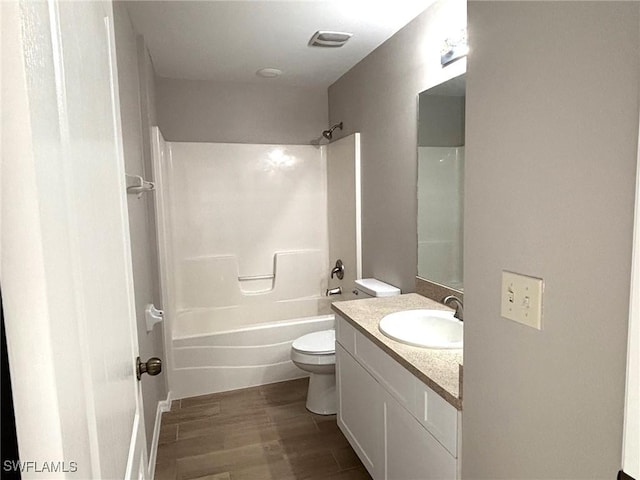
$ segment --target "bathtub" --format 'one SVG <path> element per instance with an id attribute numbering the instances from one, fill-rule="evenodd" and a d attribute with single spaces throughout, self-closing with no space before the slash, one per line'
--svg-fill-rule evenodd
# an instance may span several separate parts
<path id="1" fill-rule="evenodd" d="M 290 350 L 292 342 L 297 338 L 307 333 L 334 328 L 335 323 L 334 314 L 319 315 L 276 321 L 232 328 L 220 329 L 209 333 L 186 331 L 174 335 L 172 341 L 173 363 L 171 375 L 171 397 L 175 399 L 225 391 L 294 379 L 307 376 L 307 373 L 297 368 L 290 359 Z M 205 320 L 206 312 L 198 311 L 185 311 L 178 315 L 184 318 L 197 319 L 191 323 L 202 324 Z"/>

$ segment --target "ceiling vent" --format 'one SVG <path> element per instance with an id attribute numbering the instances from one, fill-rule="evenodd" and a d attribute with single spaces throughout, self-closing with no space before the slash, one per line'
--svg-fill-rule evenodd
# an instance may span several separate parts
<path id="1" fill-rule="evenodd" d="M 309 42 L 309 46 L 324 47 L 328 47 L 333 48 L 342 46 L 351 38 L 353 34 L 343 32 L 323 31 L 317 31 L 311 38 Z"/>

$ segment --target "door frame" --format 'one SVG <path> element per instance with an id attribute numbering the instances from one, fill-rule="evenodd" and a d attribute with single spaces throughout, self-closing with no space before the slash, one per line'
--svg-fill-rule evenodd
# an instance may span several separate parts
<path id="1" fill-rule="evenodd" d="M 0 2 L 2 77 L 0 93 L 2 153 L 0 173 L 0 279 L 2 283 L 7 345 L 13 394 L 17 437 L 21 464 L 12 468 L 22 470 L 22 478 L 65 478 L 71 475 L 80 478 L 100 478 L 103 466 L 111 463 L 109 458 L 100 458 L 111 443 L 99 440 L 98 432 L 112 432 L 109 418 L 97 411 L 95 400 L 107 393 L 94 385 L 94 375 L 104 375 L 101 384 L 111 386 L 125 382 L 140 393 L 140 385 L 135 380 L 135 359 L 138 349 L 132 279 L 117 78 L 111 2 L 96 2 L 96 10 L 78 8 L 78 18 L 104 16 L 104 31 L 91 30 L 88 37 L 100 47 L 107 45 L 111 77 L 110 92 L 113 109 L 109 117 L 113 125 L 117 165 L 110 167 L 121 180 L 117 187 L 122 198 L 121 217 L 111 227 L 116 236 L 121 229 L 124 249 L 116 258 L 130 265 L 124 267 L 127 295 L 117 294 L 118 302 L 128 295 L 132 358 L 125 359 L 116 351 L 111 365 L 88 365 L 90 346 L 81 341 L 97 323 L 85 320 L 92 314 L 83 310 L 84 298 L 74 259 L 77 253 L 73 248 L 81 233 L 74 220 L 78 204 L 69 193 L 76 188 L 67 173 L 72 166 L 64 140 L 66 98 L 61 98 L 67 90 L 63 87 L 65 77 L 59 20 L 59 0 L 49 0 L 36 5 L 15 1 Z M 137 440 L 136 447 L 127 444 L 129 455 L 125 474 L 129 478 L 147 478 L 148 467 L 142 415 L 142 403 L 137 395 L 136 413 L 127 443 Z M 24 37 L 23 26 L 38 20 L 42 29 L 50 29 L 49 33 L 33 39 Z M 34 108 L 40 97 L 48 99 L 47 110 L 38 107 L 35 111 L 46 116 L 47 123 L 35 123 Z M 28 66 L 34 51 L 43 73 Z M 43 133 L 42 125 L 59 127 Z M 79 85 L 89 85 L 85 76 Z M 111 187 L 110 180 L 105 180 L 104 188 Z M 109 271 L 112 283 L 118 277 Z M 106 44 L 97 38 L 103 34 Z M 57 109 L 48 106 L 57 102 Z"/>
<path id="2" fill-rule="evenodd" d="M 627 358 L 626 387 L 622 459 L 622 470 L 633 478 L 640 479 L 640 358 L 640 121 L 639 121 L 637 166 L 636 175 L 636 188 L 632 263 L 630 290 L 630 301 Z"/>
<path id="3" fill-rule="evenodd" d="M 22 59 L 23 46 L 20 28 L 20 9 L 17 2 L 2 2 L 0 6 L 2 27 L 2 91 L 0 95 L 2 118 L 1 218 L 0 273 L 3 286 L 3 303 L 6 319 L 7 347 L 11 372 L 18 442 L 22 461 L 28 461 L 37 458 L 63 459 L 64 455 L 61 418 L 57 399 L 54 369 L 49 360 L 53 357 L 50 342 L 50 319 L 48 313 L 46 266 L 41 247 L 43 241 L 37 202 L 36 174 L 34 161 L 26 75 Z M 78 453 L 80 461 L 89 459 L 88 448 Z M 37 372 L 37 382 L 28 382 L 29 371 Z M 15 188 L 17 179 L 21 179 L 22 191 Z M 88 446 L 88 438 L 77 431 L 83 441 Z M 30 325 L 31 333 L 20 325 Z"/>

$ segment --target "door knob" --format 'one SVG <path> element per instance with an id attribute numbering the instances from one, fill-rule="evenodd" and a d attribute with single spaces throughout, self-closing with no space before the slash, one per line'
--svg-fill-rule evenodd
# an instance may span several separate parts
<path id="1" fill-rule="evenodd" d="M 162 370 L 162 362 L 160 358 L 154 357 L 150 358 L 147 362 L 142 362 L 139 356 L 137 358 L 136 374 L 139 381 L 141 378 L 142 374 L 146 373 L 152 376 L 158 375 Z"/>

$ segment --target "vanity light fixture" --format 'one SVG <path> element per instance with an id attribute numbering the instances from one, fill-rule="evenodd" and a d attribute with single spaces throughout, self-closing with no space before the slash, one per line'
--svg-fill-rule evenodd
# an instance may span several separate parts
<path id="1" fill-rule="evenodd" d="M 469 49 L 467 35 L 467 29 L 463 28 L 455 35 L 446 39 L 441 50 L 441 65 L 444 67 L 459 59 L 468 55 Z"/>

